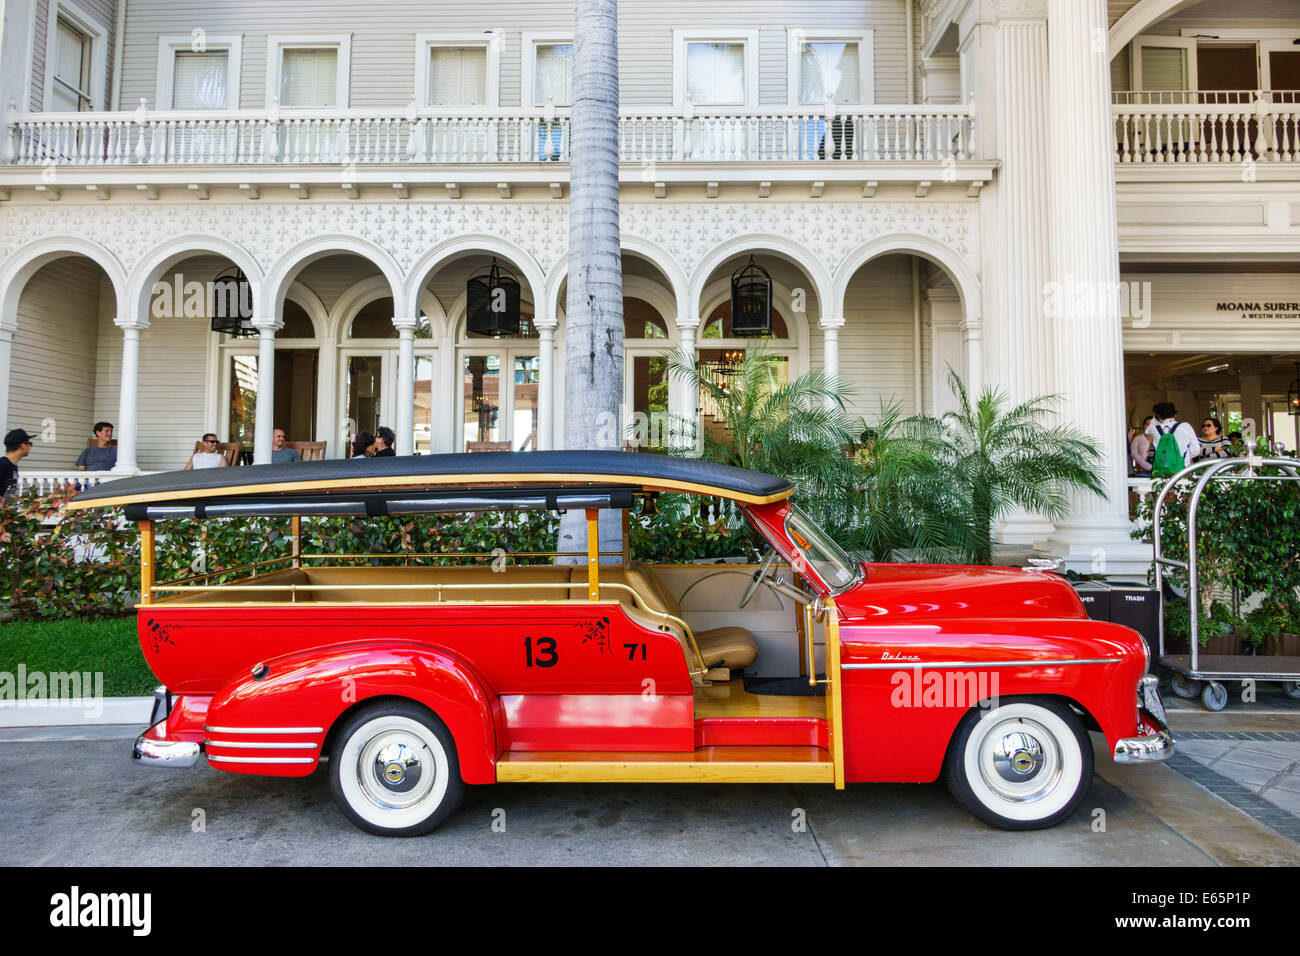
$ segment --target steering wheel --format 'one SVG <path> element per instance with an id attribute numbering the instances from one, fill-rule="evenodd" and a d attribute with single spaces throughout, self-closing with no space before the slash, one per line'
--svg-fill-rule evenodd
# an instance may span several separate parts
<path id="1" fill-rule="evenodd" d="M 775 549 L 769 547 L 760 567 L 753 575 L 751 581 L 748 585 L 738 607 L 743 608 L 752 600 L 760 585 L 769 575 L 777 561 L 778 555 Z"/>

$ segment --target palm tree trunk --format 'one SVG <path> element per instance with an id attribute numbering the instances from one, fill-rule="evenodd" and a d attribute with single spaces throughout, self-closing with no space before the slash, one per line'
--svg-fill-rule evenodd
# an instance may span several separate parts
<path id="1" fill-rule="evenodd" d="M 570 143 L 570 209 L 563 438 L 566 449 L 620 448 L 621 442 L 620 410 L 623 374 L 623 330 L 620 239 L 619 234 L 617 0 L 577 0 L 575 5 L 572 89 L 573 97 Z M 586 549 L 585 516 L 570 512 L 560 521 L 560 551 Z M 623 526 L 618 512 L 601 515 L 601 550 L 618 550 Z"/>

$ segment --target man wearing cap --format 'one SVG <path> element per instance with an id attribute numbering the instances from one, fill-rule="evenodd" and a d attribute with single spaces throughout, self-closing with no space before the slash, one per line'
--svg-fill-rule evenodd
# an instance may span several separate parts
<path id="1" fill-rule="evenodd" d="M 20 428 L 9 431 L 4 438 L 5 454 L 0 460 L 0 498 L 17 488 L 18 470 L 18 462 L 29 454 L 31 449 L 31 436 Z"/>

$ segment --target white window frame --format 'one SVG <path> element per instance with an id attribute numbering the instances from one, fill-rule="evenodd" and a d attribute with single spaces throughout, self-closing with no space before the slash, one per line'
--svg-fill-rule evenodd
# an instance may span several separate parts
<path id="1" fill-rule="evenodd" d="M 314 49 L 334 47 L 338 52 L 336 82 L 336 108 L 341 109 L 350 106 L 350 59 L 351 33 L 321 35 L 268 35 L 267 40 L 267 63 L 265 101 L 266 108 L 271 108 L 277 101 L 282 76 L 283 54 L 286 49 Z M 311 109 L 310 107 L 287 107 L 280 103 L 280 108 L 293 111 Z"/>
<path id="2" fill-rule="evenodd" d="M 757 107 L 758 103 L 758 30 L 686 30 L 674 29 L 673 34 L 673 105 L 679 111 L 685 104 L 686 65 L 687 45 L 691 43 L 744 43 L 745 103 L 733 106 L 740 109 Z M 708 104 L 694 104 L 709 109 L 716 107 Z M 728 105 L 720 105 L 715 108 L 725 109 Z"/>
<path id="3" fill-rule="evenodd" d="M 428 85 L 431 50 L 435 47 L 482 47 L 486 49 L 486 60 L 485 109 L 495 109 L 499 107 L 499 68 L 502 31 L 494 30 L 478 32 L 448 33 L 417 33 L 414 70 L 415 82 L 414 99 L 421 108 L 430 107 Z"/>
<path id="4" fill-rule="evenodd" d="M 848 106 L 870 106 L 875 104 L 874 77 L 874 31 L 869 29 L 861 31 L 810 31 L 798 28 L 787 29 L 787 106 L 796 107 L 808 105 L 799 103 L 801 86 L 802 46 L 806 43 L 829 42 L 856 42 L 859 46 L 859 82 L 860 102 L 855 104 L 836 104 Z"/>
<path id="5" fill-rule="evenodd" d="M 71 0 L 49 0 L 44 65 L 45 78 L 42 105 L 42 111 L 50 111 L 54 96 L 55 71 L 54 64 L 57 39 L 57 25 L 60 17 L 88 37 L 91 43 L 90 82 L 87 89 L 91 96 L 91 111 L 100 111 L 105 108 L 107 92 L 107 41 L 110 27 L 100 22 L 84 8 Z"/>
<path id="6" fill-rule="evenodd" d="M 1197 39 L 1153 34 L 1144 34 L 1134 38 L 1130 45 L 1130 85 L 1135 93 L 1148 92 L 1164 92 L 1162 91 L 1144 91 L 1142 85 L 1142 49 L 1148 47 L 1178 48 L 1184 50 L 1187 57 L 1188 83 L 1187 92 L 1196 92 L 1199 88 L 1197 70 Z"/>
<path id="7" fill-rule="evenodd" d="M 537 46 L 542 45 L 572 45 L 574 41 L 573 33 L 544 33 L 524 31 L 522 35 L 521 108 L 526 109 L 543 108 L 545 104 L 538 106 L 535 102 L 535 79 Z M 556 108 L 568 109 L 572 104 L 557 104 Z"/>
<path id="8" fill-rule="evenodd" d="M 201 41 L 203 49 L 195 50 L 196 38 L 190 35 L 167 35 L 159 36 L 155 108 L 161 110 L 170 110 L 174 95 L 175 57 L 178 52 L 215 52 L 226 51 L 228 55 L 227 90 L 226 109 L 234 110 L 239 108 L 242 49 L 242 34 L 204 36 Z"/>

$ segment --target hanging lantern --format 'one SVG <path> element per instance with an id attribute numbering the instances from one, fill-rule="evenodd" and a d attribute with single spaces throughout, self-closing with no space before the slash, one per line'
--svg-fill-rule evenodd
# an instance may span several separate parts
<path id="1" fill-rule="evenodd" d="M 470 278 L 467 283 L 467 333 L 471 335 L 491 336 L 520 335 L 520 282 L 508 273 L 502 273 L 494 257 L 488 273 Z"/>
<path id="2" fill-rule="evenodd" d="M 1288 409 L 1291 415 L 1300 417 L 1300 362 L 1296 362 L 1297 378 L 1291 385 L 1288 391 Z"/>
<path id="3" fill-rule="evenodd" d="M 219 275 L 212 283 L 213 290 L 211 331 L 239 337 L 257 336 L 258 332 L 252 324 L 253 308 L 250 282 L 239 268 L 233 268 Z"/>
<path id="4" fill-rule="evenodd" d="M 767 271 L 755 263 L 751 254 L 748 264 L 734 272 L 731 278 L 731 335 L 739 337 L 756 337 L 770 334 L 772 330 L 771 297 L 771 280 Z"/>

